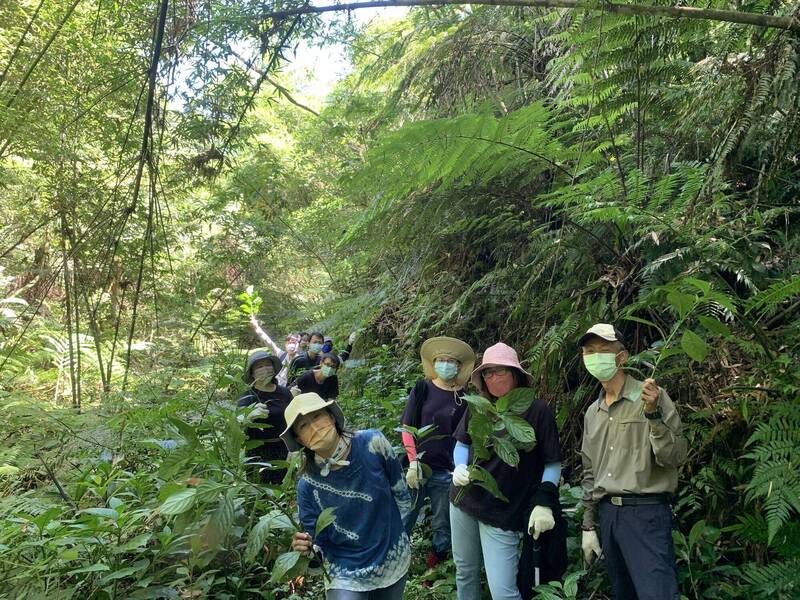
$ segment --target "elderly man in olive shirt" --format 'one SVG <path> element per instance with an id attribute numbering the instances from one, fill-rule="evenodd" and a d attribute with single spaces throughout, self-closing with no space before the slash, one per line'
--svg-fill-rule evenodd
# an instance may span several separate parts
<path id="1" fill-rule="evenodd" d="M 687 442 L 681 431 L 681 422 L 674 405 L 665 391 L 652 379 L 641 382 L 623 372 L 622 367 L 629 356 L 618 331 L 610 324 L 597 324 L 589 329 L 579 342 L 587 370 L 601 382 L 603 389 L 598 400 L 590 405 L 585 413 L 582 445 L 584 506 L 582 549 L 587 562 L 602 552 L 605 556 L 615 600 L 679 600 L 674 553 L 671 536 L 672 520 L 670 497 L 677 487 L 677 468 L 686 460 Z M 595 528 L 599 521 L 599 540 Z"/>

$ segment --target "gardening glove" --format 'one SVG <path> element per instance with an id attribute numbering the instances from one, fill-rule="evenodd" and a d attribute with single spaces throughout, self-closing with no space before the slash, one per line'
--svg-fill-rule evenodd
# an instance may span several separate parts
<path id="1" fill-rule="evenodd" d="M 421 470 L 419 464 L 417 460 L 414 460 L 409 463 L 409 467 L 406 476 L 406 482 L 409 488 L 414 489 L 418 489 L 420 485 L 422 479 L 422 475 Z"/>
<path id="2" fill-rule="evenodd" d="M 292 387 L 290 390 L 291 393 L 293 397 L 294 397 L 300 394 L 301 392 L 300 388 L 297 386 L 292 386 Z"/>
<path id="3" fill-rule="evenodd" d="M 540 534 L 554 528 L 555 522 L 551 508 L 544 506 L 535 506 L 530 514 L 528 524 L 528 533 L 532 535 L 533 539 L 537 540 Z"/>
<path id="4" fill-rule="evenodd" d="M 250 421 L 260 417 L 265 419 L 269 417 L 270 411 L 265 403 L 257 403 L 249 414 Z"/>
<path id="5" fill-rule="evenodd" d="M 593 562 L 595 556 L 600 558 L 602 552 L 596 531 L 592 530 L 590 531 L 583 531 L 582 536 L 581 545 L 584 558 L 587 566 Z"/>
<path id="6" fill-rule="evenodd" d="M 466 464 L 460 464 L 455 467 L 453 472 L 452 481 L 455 486 L 466 486 L 470 481 L 470 476 L 468 468 Z"/>
<path id="7" fill-rule="evenodd" d="M 348 342 L 350 345 L 354 344 L 357 338 L 357 331 L 356 333 L 355 331 L 351 333 L 348 338 Z"/>

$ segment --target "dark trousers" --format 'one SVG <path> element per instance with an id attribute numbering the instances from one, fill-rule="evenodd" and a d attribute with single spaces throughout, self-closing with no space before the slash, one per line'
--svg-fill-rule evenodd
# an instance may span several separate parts
<path id="1" fill-rule="evenodd" d="M 608 571 L 615 600 L 679 600 L 674 551 L 671 534 L 672 524 L 671 510 L 668 504 L 625 506 L 616 506 L 607 501 L 600 501 L 599 506 L 600 540 Z"/>

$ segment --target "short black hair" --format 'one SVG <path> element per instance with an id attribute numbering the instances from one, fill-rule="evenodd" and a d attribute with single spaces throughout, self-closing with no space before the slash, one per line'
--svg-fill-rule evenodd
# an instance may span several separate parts
<path id="1" fill-rule="evenodd" d="M 311 339 L 315 337 L 317 337 L 322 341 L 324 342 L 324 336 L 322 333 L 318 332 L 312 332 L 309 339 Z"/>
<path id="2" fill-rule="evenodd" d="M 341 363 L 340 358 L 334 353 L 330 352 L 322 353 L 320 360 L 320 364 L 324 363 L 326 359 L 330 359 L 334 363 L 334 367 L 339 367 Z"/>

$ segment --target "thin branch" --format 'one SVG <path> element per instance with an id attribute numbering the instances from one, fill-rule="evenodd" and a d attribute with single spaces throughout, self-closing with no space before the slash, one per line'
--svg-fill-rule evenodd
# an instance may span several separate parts
<path id="1" fill-rule="evenodd" d="M 69 8 L 55 30 L 52 33 L 41 50 L 26 71 L 16 89 L 4 106 L 7 110 L 13 103 L 42 59 L 48 51 L 50 47 L 62 30 L 81 0 L 75 0 Z"/>
<path id="2" fill-rule="evenodd" d="M 46 0 L 40 0 L 40 1 L 33 15 L 30 19 L 18 43 L 14 49 L 10 58 L 0 77 L 0 87 L 1 87 L 10 69 L 23 45 L 25 40 L 31 29 L 45 1 Z"/>
<path id="3" fill-rule="evenodd" d="M 265 81 L 272 85 L 277 91 L 281 95 L 288 101 L 298 107 L 312 114 L 317 117 L 321 117 L 319 113 L 313 109 L 303 104 L 294 98 L 286 87 L 283 86 L 273 79 L 265 72 L 257 68 L 249 61 L 228 46 L 224 47 L 212 40 L 206 40 L 215 45 L 216 45 L 236 58 L 248 69 L 263 77 Z"/>
<path id="4" fill-rule="evenodd" d="M 49 477 L 56 487 L 61 497 L 71 506 L 73 510 L 77 511 L 78 507 L 71 497 L 66 492 L 58 480 L 54 472 L 44 459 L 42 455 L 37 450 L 36 455 L 37 457 L 43 465 Z"/>
<path id="5" fill-rule="evenodd" d="M 132 202 L 127 211 L 129 216 L 135 211 L 141 186 L 145 163 L 150 167 L 149 177 L 153 178 L 153 162 L 150 156 L 150 151 L 152 140 L 152 125 L 156 82 L 165 29 L 169 0 L 162 0 L 159 12 L 159 18 L 154 37 L 153 51 L 149 74 L 148 93 L 146 104 L 144 130 L 133 194 Z M 152 241 L 153 229 L 153 198 L 151 193 L 147 217 L 147 227 L 145 237 L 142 242 L 142 249 L 133 304 L 131 321 L 126 352 L 125 369 L 122 388 L 126 388 L 130 364 L 132 344 L 135 331 L 138 304 L 141 287 L 148 241 Z"/>
<path id="6" fill-rule="evenodd" d="M 468 3 L 457 0 L 393 0 L 389 1 L 371 1 L 321 6 L 304 6 L 296 8 L 264 13 L 261 18 L 279 20 L 289 16 L 315 14 L 338 11 L 350 11 L 364 8 L 462 5 L 467 4 L 501 6 L 559 8 L 582 11 L 603 11 L 630 16 L 643 15 L 721 21 L 800 32 L 800 22 L 797 18 L 758 14 L 735 11 L 697 8 L 693 7 L 658 6 L 632 4 L 614 4 L 610 2 L 598 2 L 583 0 L 475 0 Z"/>

